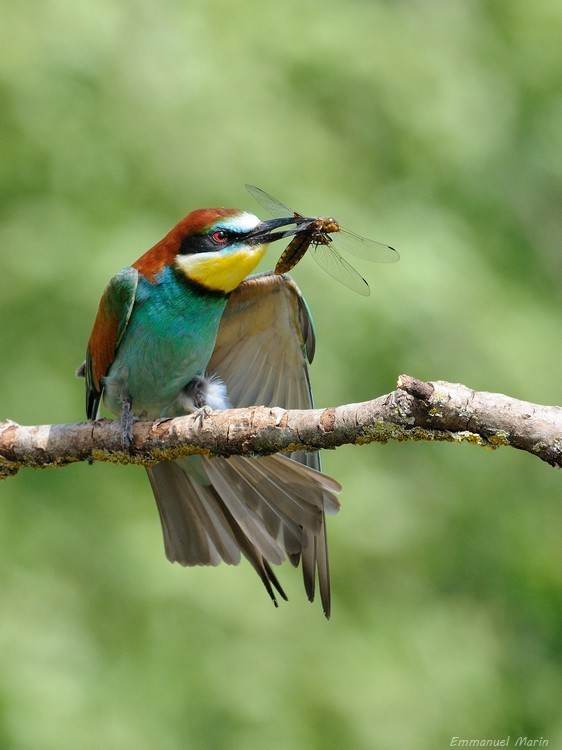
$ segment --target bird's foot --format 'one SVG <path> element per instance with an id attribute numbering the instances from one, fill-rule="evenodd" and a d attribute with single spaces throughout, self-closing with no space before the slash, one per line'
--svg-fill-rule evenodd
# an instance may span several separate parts
<path id="1" fill-rule="evenodd" d="M 210 416 L 213 412 L 213 410 L 210 406 L 206 404 L 196 409 L 193 413 L 198 424 L 198 427 L 201 428 L 204 420 Z"/>
<path id="2" fill-rule="evenodd" d="M 121 434 L 121 439 L 123 450 L 129 450 L 133 440 L 133 430 L 134 416 L 131 410 L 131 403 L 130 399 L 126 398 L 123 401 L 122 413 L 120 418 Z"/>

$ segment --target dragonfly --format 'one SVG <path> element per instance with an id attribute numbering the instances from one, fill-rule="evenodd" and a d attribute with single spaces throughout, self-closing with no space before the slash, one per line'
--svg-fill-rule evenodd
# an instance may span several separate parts
<path id="1" fill-rule="evenodd" d="M 345 260 L 340 253 L 339 249 L 353 256 L 373 262 L 390 263 L 398 261 L 400 256 L 396 249 L 383 243 L 368 239 L 342 227 L 334 217 L 308 217 L 293 210 L 256 186 L 246 184 L 245 188 L 269 214 L 276 218 L 285 218 L 293 214 L 298 225 L 295 235 L 279 259 L 274 271 L 279 274 L 289 271 L 301 260 L 309 249 L 315 261 L 332 277 L 354 291 L 364 296 L 370 295 L 370 289 L 367 282 L 352 265 Z M 333 239 L 332 234 L 338 235 Z"/>

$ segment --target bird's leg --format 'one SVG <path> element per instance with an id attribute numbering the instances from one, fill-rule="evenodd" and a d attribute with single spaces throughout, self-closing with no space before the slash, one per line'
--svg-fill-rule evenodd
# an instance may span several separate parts
<path id="1" fill-rule="evenodd" d="M 182 391 L 183 406 L 186 412 L 190 412 L 195 414 L 199 422 L 200 427 L 205 418 L 212 414 L 214 409 L 228 408 L 229 404 L 226 394 L 226 387 L 222 380 L 214 376 L 196 376 L 186 385 Z"/>
<path id="2" fill-rule="evenodd" d="M 212 407 L 206 402 L 207 388 L 206 380 L 202 377 L 198 376 L 188 383 L 184 390 L 185 395 L 192 400 L 194 409 L 193 412 L 201 428 L 204 419 L 211 415 L 213 411 Z"/>
<path id="3" fill-rule="evenodd" d="M 190 381 L 184 389 L 184 393 L 187 398 L 191 398 L 195 412 L 207 407 L 212 411 L 211 407 L 208 407 L 207 400 L 207 381 L 202 376 L 197 376 Z"/>
<path id="4" fill-rule="evenodd" d="M 122 412 L 120 420 L 121 429 L 122 447 L 126 450 L 130 449 L 133 437 L 133 427 L 134 417 L 131 410 L 132 404 L 130 397 L 124 397 L 122 404 Z"/>
<path id="5" fill-rule="evenodd" d="M 206 404 L 198 408 L 197 408 L 194 414 L 196 418 L 199 423 L 199 427 L 201 427 L 204 420 L 208 417 L 213 413 L 213 408 Z"/>

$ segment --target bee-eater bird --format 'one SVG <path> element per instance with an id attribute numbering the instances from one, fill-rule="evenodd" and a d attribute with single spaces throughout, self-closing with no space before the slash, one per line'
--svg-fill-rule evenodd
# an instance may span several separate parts
<path id="1" fill-rule="evenodd" d="M 205 410 L 260 405 L 302 409 L 313 407 L 307 363 L 313 358 L 315 343 L 312 321 L 304 299 L 291 277 L 269 273 L 249 276 L 264 255 L 270 242 L 300 231 L 295 216 L 261 222 L 256 216 L 237 209 L 214 208 L 194 210 L 143 256 L 112 278 L 103 294 L 87 348 L 86 361 L 77 372 L 86 379 L 86 411 L 89 419 L 97 419 L 101 400 L 112 413 L 121 416 L 124 442 L 131 441 L 133 417 L 149 420 L 199 411 L 203 419 Z M 211 458 L 196 455 L 157 464 L 146 469 L 158 506 L 167 558 L 184 566 L 238 564 L 242 554 L 250 561 L 277 607 L 276 594 L 287 599 L 271 567 L 288 558 L 295 567 L 302 560 L 305 591 L 312 602 L 317 580 L 324 614 L 330 615 L 330 585 L 324 512 L 337 513 L 340 484 L 319 471 L 318 454 L 297 452 L 287 456 Z M 295 223 L 296 229 L 276 231 Z"/>

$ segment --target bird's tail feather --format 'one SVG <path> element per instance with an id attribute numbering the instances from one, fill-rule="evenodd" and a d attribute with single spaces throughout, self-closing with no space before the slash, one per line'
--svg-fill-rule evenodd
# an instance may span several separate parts
<path id="1" fill-rule="evenodd" d="M 223 561 L 229 564 L 239 564 L 241 552 L 256 570 L 273 601 L 277 604 L 274 590 L 287 599 L 269 564 L 279 564 L 288 557 L 294 566 L 302 559 L 305 590 L 310 601 L 314 599 L 317 575 L 322 605 L 327 617 L 330 612 L 330 589 L 324 512 L 335 513 L 340 506 L 335 495 L 342 489 L 336 481 L 321 473 L 281 455 L 251 458 L 241 456 L 211 459 L 195 456 L 171 462 L 163 462 L 147 469 L 161 519 L 167 558 L 183 565 L 216 565 Z"/>

